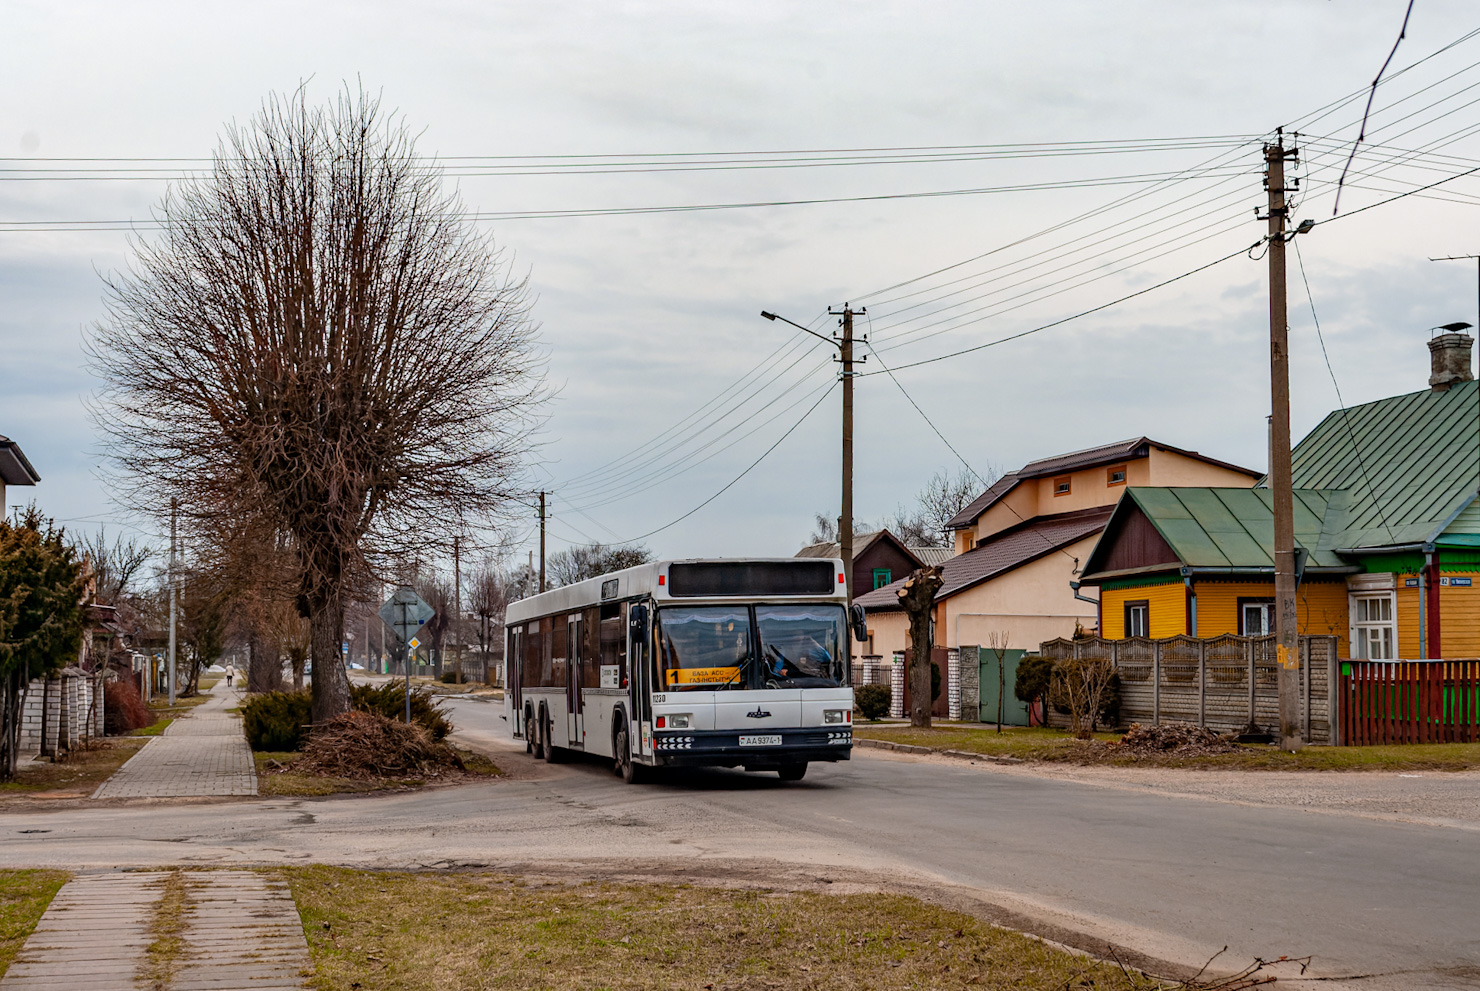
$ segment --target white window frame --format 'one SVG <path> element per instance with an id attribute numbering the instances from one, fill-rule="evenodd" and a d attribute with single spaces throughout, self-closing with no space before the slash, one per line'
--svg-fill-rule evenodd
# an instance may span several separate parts
<path id="1" fill-rule="evenodd" d="M 1350 619 L 1349 640 L 1351 655 L 1354 659 L 1373 660 L 1396 660 L 1398 640 L 1396 600 L 1392 591 L 1363 591 L 1349 594 L 1349 615 Z M 1387 619 L 1360 619 L 1361 609 L 1360 602 L 1385 602 L 1387 614 Z M 1374 634 L 1379 644 L 1379 656 L 1371 656 Z"/>

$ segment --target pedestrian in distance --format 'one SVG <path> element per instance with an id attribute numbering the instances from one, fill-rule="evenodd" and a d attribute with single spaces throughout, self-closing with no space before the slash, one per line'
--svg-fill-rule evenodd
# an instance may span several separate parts
<path id="1" fill-rule="evenodd" d="M 225 672 L 226 680 L 228 687 L 232 687 L 235 673 L 234 663 L 228 662 Z"/>

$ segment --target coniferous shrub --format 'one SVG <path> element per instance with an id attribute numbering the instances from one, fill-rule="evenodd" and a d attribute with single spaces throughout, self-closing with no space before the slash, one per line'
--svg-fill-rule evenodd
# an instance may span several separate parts
<path id="1" fill-rule="evenodd" d="M 301 749 L 311 716 L 311 696 L 307 690 L 267 692 L 250 696 L 242 703 L 241 708 L 245 734 L 252 749 L 258 751 L 295 751 Z"/>
<path id="2" fill-rule="evenodd" d="M 871 721 L 877 721 L 889 714 L 892 694 L 890 686 L 882 684 L 867 684 L 854 689 L 855 701 L 861 714 Z"/>

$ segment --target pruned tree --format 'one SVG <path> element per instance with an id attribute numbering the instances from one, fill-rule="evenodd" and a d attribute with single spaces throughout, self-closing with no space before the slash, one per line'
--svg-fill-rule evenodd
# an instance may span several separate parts
<path id="1" fill-rule="evenodd" d="M 943 583 L 941 566 L 932 566 L 911 572 L 897 591 L 899 602 L 908 619 L 911 657 L 908 671 L 911 707 L 911 726 L 930 728 L 933 698 L 931 672 L 931 653 L 933 645 L 932 621 L 936 594 Z"/>
<path id="2" fill-rule="evenodd" d="M 571 547 L 551 555 L 547 562 L 547 580 L 550 587 L 561 587 L 611 572 L 650 562 L 653 558 L 650 550 L 639 545 L 610 546 L 598 543 Z"/>
<path id="3" fill-rule="evenodd" d="M 135 244 L 132 267 L 107 281 L 109 316 L 90 342 L 95 370 L 106 383 L 94 415 L 137 507 L 162 506 L 178 494 L 185 529 L 255 526 L 287 538 L 297 608 L 311 622 L 313 721 L 321 723 L 351 707 L 340 653 L 345 613 L 355 582 L 391 555 L 437 547 L 498 515 L 516 494 L 536 410 L 543 397 L 527 287 L 421 155 L 405 123 L 382 112 L 378 98 L 347 92 L 328 108 L 309 107 L 302 87 L 291 98 L 272 97 L 247 125 L 229 127 L 208 171 L 177 183 L 157 208 L 163 232 L 154 242 Z"/>
<path id="4" fill-rule="evenodd" d="M 1005 679 L 1005 658 L 1010 640 L 1008 631 L 998 630 L 989 633 L 987 639 L 987 649 L 995 656 L 998 670 L 997 713 L 996 725 L 998 734 L 1002 732 L 1004 713 L 1006 680 Z"/>
<path id="5" fill-rule="evenodd" d="M 1091 739 L 1098 720 L 1102 715 L 1113 688 L 1115 673 L 1113 664 L 1106 656 L 1062 659 L 1054 665 L 1049 683 L 1048 697 L 1051 704 L 1069 714 L 1075 736 L 1080 739 Z"/>
<path id="6" fill-rule="evenodd" d="M 14 524 L 0 517 L 0 781 L 13 779 L 17 767 L 22 704 L 30 679 L 47 676 L 77 659 L 84 631 L 82 564 L 74 548 L 67 543 L 64 531 L 40 515 L 33 504 Z"/>

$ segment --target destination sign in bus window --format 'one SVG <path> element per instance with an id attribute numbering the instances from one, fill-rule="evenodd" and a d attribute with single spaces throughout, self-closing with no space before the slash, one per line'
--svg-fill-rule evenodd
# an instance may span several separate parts
<path id="1" fill-rule="evenodd" d="M 752 666 L 750 610 L 744 606 L 715 606 L 711 607 L 666 607 L 658 611 L 664 687 L 672 690 L 710 690 L 747 687 L 745 671 Z"/>

